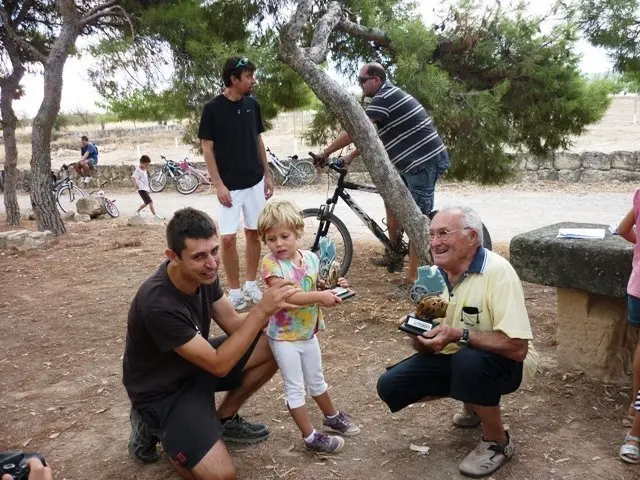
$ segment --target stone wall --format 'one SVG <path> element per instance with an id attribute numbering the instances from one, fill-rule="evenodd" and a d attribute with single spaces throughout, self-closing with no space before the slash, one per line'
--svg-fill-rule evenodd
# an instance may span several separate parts
<path id="1" fill-rule="evenodd" d="M 591 183 L 611 181 L 632 182 L 640 182 L 640 151 L 629 152 L 625 151 L 618 151 L 610 153 L 590 152 L 576 153 L 558 152 L 550 158 L 542 159 L 526 155 L 521 155 L 514 166 L 517 178 L 523 181 L 533 182 L 538 181 L 556 181 L 572 183 Z M 133 187 L 134 183 L 131 177 L 134 169 L 133 165 L 99 165 L 94 170 L 92 187 L 107 181 L 107 186 L 116 187 Z M 358 182 L 372 183 L 362 160 L 356 159 L 350 168 L 350 180 Z M 28 170 L 19 171 L 19 186 L 27 179 L 29 174 Z M 150 176 L 163 166 L 158 163 L 151 165 L 149 169 Z M 198 168 L 205 169 L 205 163 L 193 163 Z"/>
<path id="2" fill-rule="evenodd" d="M 530 182 L 541 181 L 558 181 L 572 183 L 591 183 L 611 181 L 632 182 L 640 182 L 640 151 L 616 151 L 611 153 L 591 152 L 576 153 L 564 152 L 557 152 L 551 158 L 542 159 L 528 155 L 520 155 L 514 165 L 517 179 Z M 349 177 L 355 181 L 371 181 L 362 160 L 356 159 L 350 169 L 352 173 Z M 455 158 L 451 161 L 455 162 Z"/>
<path id="3" fill-rule="evenodd" d="M 611 153 L 591 152 L 576 153 L 558 152 L 548 159 L 541 159 L 524 155 L 520 157 L 516 165 L 516 169 L 521 179 L 526 181 L 549 180 L 556 180 L 566 182 L 591 183 L 609 181 L 636 182 L 640 179 L 640 152 L 616 151 Z"/>

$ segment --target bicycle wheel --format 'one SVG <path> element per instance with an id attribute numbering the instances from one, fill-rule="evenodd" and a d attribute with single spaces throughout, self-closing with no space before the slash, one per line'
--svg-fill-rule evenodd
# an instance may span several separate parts
<path id="1" fill-rule="evenodd" d="M 316 208 L 311 208 L 302 210 L 305 224 L 302 241 L 302 245 L 317 254 L 319 254 L 317 244 L 314 246 L 316 238 L 326 237 L 334 242 L 336 249 L 336 260 L 341 263 L 340 272 L 340 276 L 344 276 L 348 270 L 351 264 L 353 255 L 353 246 L 350 234 L 344 223 L 337 217 L 333 214 L 328 214 L 326 220 L 321 223 L 319 218 L 320 214 L 320 209 Z"/>
<path id="2" fill-rule="evenodd" d="M 113 201 L 106 198 L 105 199 L 105 205 L 107 212 L 112 218 L 116 218 L 119 217 L 119 211 L 117 207 Z"/>
<path id="3" fill-rule="evenodd" d="M 311 184 L 315 180 L 317 172 L 315 167 L 312 162 L 306 160 L 302 160 L 291 164 L 290 182 L 294 186 L 302 186 Z"/>
<path id="4" fill-rule="evenodd" d="M 85 192 L 75 185 L 71 186 L 67 184 L 58 190 L 56 195 L 56 199 L 58 206 L 63 213 L 65 213 L 74 207 L 77 199 L 85 196 L 87 194 Z"/>
<path id="5" fill-rule="evenodd" d="M 177 178 L 176 179 L 176 188 L 178 192 L 184 195 L 190 194 L 194 192 L 197 188 L 199 184 L 199 181 L 197 177 L 191 173 L 187 172 Z"/>
<path id="6" fill-rule="evenodd" d="M 269 163 L 269 167 L 274 184 L 275 185 L 282 185 L 284 178 L 276 167 L 271 163 Z"/>
<path id="7" fill-rule="evenodd" d="M 157 193 L 163 191 L 166 186 L 167 182 L 167 174 L 161 170 L 156 172 L 151 176 L 150 181 L 150 188 L 152 192 Z"/>

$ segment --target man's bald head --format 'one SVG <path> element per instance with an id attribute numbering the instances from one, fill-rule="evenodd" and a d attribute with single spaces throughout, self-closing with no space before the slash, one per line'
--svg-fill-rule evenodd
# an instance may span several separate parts
<path id="1" fill-rule="evenodd" d="M 383 84 L 386 80 L 386 71 L 384 67 L 379 63 L 375 62 L 371 62 L 364 65 L 362 68 L 361 72 L 370 77 L 378 77 Z"/>

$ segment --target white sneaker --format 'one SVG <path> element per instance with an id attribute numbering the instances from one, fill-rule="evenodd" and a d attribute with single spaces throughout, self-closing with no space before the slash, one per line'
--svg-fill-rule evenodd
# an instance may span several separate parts
<path id="1" fill-rule="evenodd" d="M 236 311 L 241 310 L 242 310 L 248 307 L 248 305 L 243 297 L 241 296 L 237 298 L 233 297 L 234 296 L 229 295 L 229 299 L 231 302 L 233 307 Z"/>
<path id="2" fill-rule="evenodd" d="M 245 284 L 242 289 L 245 300 L 249 300 L 256 304 L 262 299 L 263 294 L 259 287 L 255 284 L 252 286 L 248 286 Z"/>
<path id="3" fill-rule="evenodd" d="M 84 183 L 88 184 L 89 183 L 92 181 L 92 177 L 89 176 L 84 178 Z"/>

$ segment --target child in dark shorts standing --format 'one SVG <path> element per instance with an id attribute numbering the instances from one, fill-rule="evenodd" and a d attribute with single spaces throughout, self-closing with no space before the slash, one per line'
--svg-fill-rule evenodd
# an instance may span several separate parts
<path id="1" fill-rule="evenodd" d="M 134 171 L 132 177 L 135 180 L 138 192 L 144 203 L 137 209 L 136 214 L 139 215 L 142 210 L 148 206 L 149 206 L 150 210 L 156 219 L 160 220 L 164 220 L 164 218 L 157 215 L 154 208 L 153 202 L 150 196 L 149 179 L 148 180 L 147 169 L 151 162 L 150 157 L 146 155 L 142 155 L 140 159 L 140 164 Z"/>

